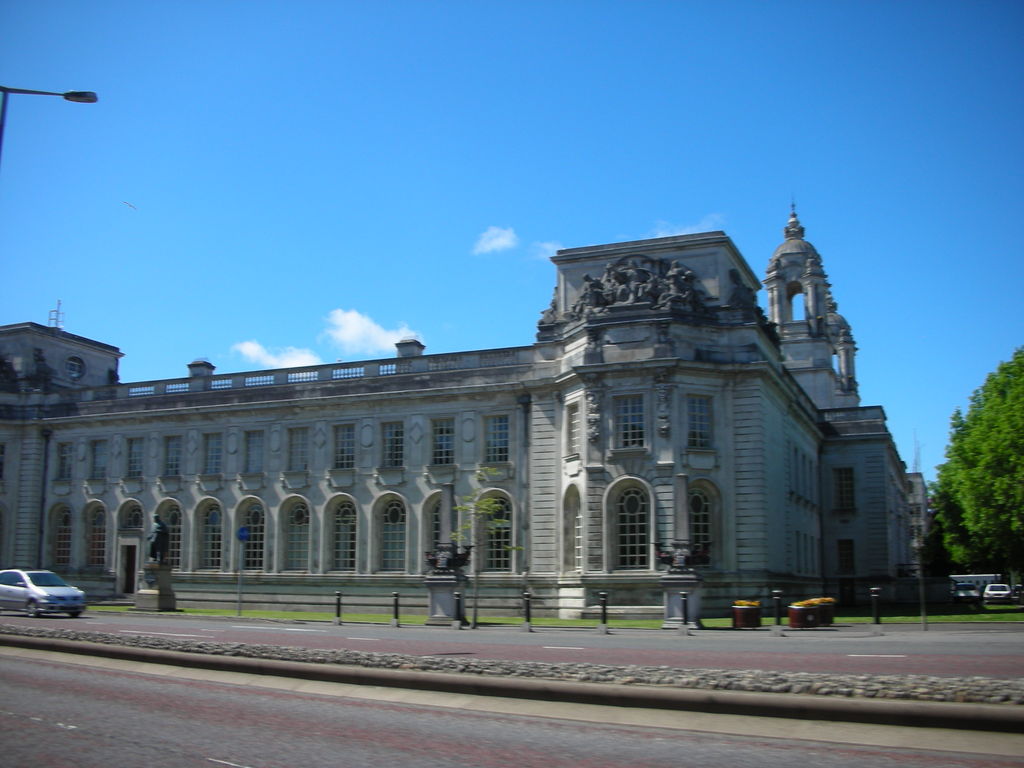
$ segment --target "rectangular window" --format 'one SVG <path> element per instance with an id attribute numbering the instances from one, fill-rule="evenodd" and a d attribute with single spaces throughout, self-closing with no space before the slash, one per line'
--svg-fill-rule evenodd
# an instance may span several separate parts
<path id="1" fill-rule="evenodd" d="M 643 447 L 645 443 L 644 404 L 642 395 L 631 395 L 614 398 L 614 411 L 615 427 L 614 432 L 616 448 Z"/>
<path id="2" fill-rule="evenodd" d="M 837 573 L 846 574 L 855 573 L 854 539 L 841 539 L 837 541 Z"/>
<path id="3" fill-rule="evenodd" d="M 138 478 L 143 476 L 144 438 L 129 438 L 126 443 L 126 469 L 125 476 L 131 478 Z"/>
<path id="4" fill-rule="evenodd" d="M 575 455 L 579 454 L 581 449 L 580 440 L 580 404 L 576 402 L 568 405 L 566 411 L 566 432 L 565 436 L 566 446 L 566 455 Z"/>
<path id="5" fill-rule="evenodd" d="M 305 427 L 293 428 L 288 430 L 288 459 L 287 466 L 289 471 L 300 471 L 308 469 L 309 459 L 309 430 Z"/>
<path id="6" fill-rule="evenodd" d="M 223 470 L 223 437 L 221 433 L 206 433 L 203 438 L 203 448 L 204 452 L 203 465 L 204 474 L 220 474 Z"/>
<path id="7" fill-rule="evenodd" d="M 244 455 L 243 472 L 248 473 L 259 473 L 263 471 L 263 455 L 264 435 L 263 431 L 246 431 L 244 437 Z"/>
<path id="8" fill-rule="evenodd" d="M 72 475 L 73 453 L 73 446 L 70 442 L 57 443 L 57 465 L 56 480 L 69 480 Z"/>
<path id="9" fill-rule="evenodd" d="M 108 449 L 108 444 L 106 440 L 94 440 L 90 442 L 90 464 L 89 479 L 104 479 L 107 475 Z"/>
<path id="10" fill-rule="evenodd" d="M 404 463 L 404 426 L 402 422 L 391 422 L 382 424 L 382 467 L 402 467 Z"/>
<path id="11" fill-rule="evenodd" d="M 509 417 L 506 415 L 490 416 L 485 419 L 485 440 L 484 463 L 500 463 L 509 461 Z"/>
<path id="12" fill-rule="evenodd" d="M 837 511 L 853 511 L 855 507 L 854 478 L 854 470 L 850 467 L 833 468 L 834 494 L 834 509 Z"/>
<path id="13" fill-rule="evenodd" d="M 687 421 L 687 447 L 698 449 L 710 449 L 712 445 L 711 398 L 706 396 L 697 396 L 691 395 L 686 397 Z"/>
<path id="14" fill-rule="evenodd" d="M 182 460 L 182 438 L 179 436 L 167 436 L 164 440 L 164 475 L 169 476 L 176 476 L 182 474 L 181 458 Z"/>
<path id="15" fill-rule="evenodd" d="M 444 419 L 437 419 L 432 422 L 432 442 L 431 463 L 435 465 L 448 465 L 454 463 L 454 419 L 446 418 Z"/>
<path id="16" fill-rule="evenodd" d="M 351 424 L 343 424 L 334 426 L 334 460 L 333 465 L 335 469 L 350 469 L 354 467 L 355 461 L 355 426 Z"/>

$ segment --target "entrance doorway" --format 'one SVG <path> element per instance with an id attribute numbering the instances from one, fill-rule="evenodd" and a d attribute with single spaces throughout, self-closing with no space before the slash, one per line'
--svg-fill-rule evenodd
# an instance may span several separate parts
<path id="1" fill-rule="evenodd" d="M 137 584 L 137 546 L 133 544 L 122 546 L 121 559 L 121 568 L 120 591 L 125 595 L 130 595 L 135 593 Z"/>

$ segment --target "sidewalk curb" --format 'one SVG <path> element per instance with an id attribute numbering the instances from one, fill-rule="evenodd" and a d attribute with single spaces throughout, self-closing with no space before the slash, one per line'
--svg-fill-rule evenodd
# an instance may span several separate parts
<path id="1" fill-rule="evenodd" d="M 340 683 L 526 699 L 709 713 L 969 730 L 1024 733 L 1024 706 L 867 699 L 843 699 L 800 694 L 781 694 L 633 686 L 521 678 L 491 677 L 408 670 L 381 669 L 190 653 L 58 639 L 0 634 L 0 645 L 177 666 Z"/>

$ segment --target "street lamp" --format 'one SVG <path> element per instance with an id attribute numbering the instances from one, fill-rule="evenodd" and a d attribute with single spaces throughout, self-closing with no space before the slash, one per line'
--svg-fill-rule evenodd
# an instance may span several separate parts
<path id="1" fill-rule="evenodd" d="M 0 156 L 2 156 L 3 135 L 9 94 L 44 95 L 59 96 L 68 101 L 79 103 L 94 103 L 98 101 L 98 97 L 96 93 L 89 91 L 52 92 L 4 87 L 0 85 Z"/>

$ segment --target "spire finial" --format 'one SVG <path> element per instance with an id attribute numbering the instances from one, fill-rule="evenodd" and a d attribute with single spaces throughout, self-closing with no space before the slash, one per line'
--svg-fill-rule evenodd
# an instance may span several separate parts
<path id="1" fill-rule="evenodd" d="M 784 229 L 784 235 L 786 239 L 803 239 L 805 230 L 798 219 L 794 200 L 791 204 L 791 212 L 786 226 Z"/>

